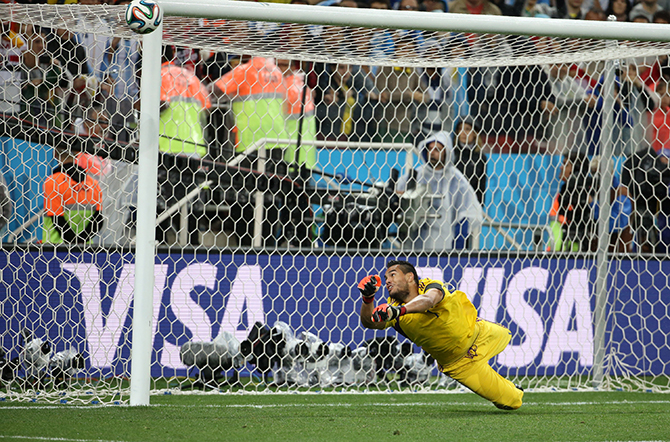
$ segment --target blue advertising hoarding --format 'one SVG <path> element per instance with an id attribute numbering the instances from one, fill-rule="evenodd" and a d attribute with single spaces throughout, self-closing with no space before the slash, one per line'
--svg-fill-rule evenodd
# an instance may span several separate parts
<path id="1" fill-rule="evenodd" d="M 178 358 L 178 348 L 190 339 L 209 341 L 225 329 L 243 340 L 250 325 L 257 321 L 270 325 L 279 320 L 289 323 L 293 330 L 314 332 L 327 342 L 341 342 L 354 348 L 377 334 L 396 332 L 367 330 L 359 325 L 360 296 L 355 286 L 360 278 L 371 273 L 383 274 L 387 258 L 331 255 L 161 254 L 156 259 L 154 300 L 153 377 L 186 374 Z M 442 279 L 454 288 L 468 293 L 482 318 L 504 324 L 514 335 L 509 347 L 494 360 L 502 375 L 589 374 L 594 361 L 593 326 L 596 269 L 591 261 L 579 259 L 553 259 L 478 257 L 413 258 L 421 276 Z M 129 366 L 134 270 L 133 254 L 38 252 L 0 252 L 2 283 L 0 287 L 0 335 L 2 346 L 12 357 L 19 349 L 21 329 L 28 328 L 37 336 L 49 338 L 57 352 L 69 344 L 85 353 L 88 369 L 110 374 L 128 374 Z M 638 261 L 613 261 L 607 286 L 609 302 L 606 331 L 606 351 L 637 375 L 670 375 L 670 346 L 667 340 L 670 324 L 667 307 L 670 296 L 666 276 L 670 271 L 670 262 Z"/>

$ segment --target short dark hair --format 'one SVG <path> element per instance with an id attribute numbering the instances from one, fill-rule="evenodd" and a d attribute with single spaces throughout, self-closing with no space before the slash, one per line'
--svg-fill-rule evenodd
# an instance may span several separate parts
<path id="1" fill-rule="evenodd" d="M 652 23 L 656 23 L 658 19 L 666 23 L 670 23 L 670 11 L 666 10 L 657 10 L 652 17 Z"/>
<path id="2" fill-rule="evenodd" d="M 397 265 L 404 274 L 409 273 L 413 273 L 415 283 L 419 284 L 419 277 L 415 267 L 410 263 L 406 261 L 396 260 L 391 260 L 387 262 L 387 269 L 393 266 Z"/>

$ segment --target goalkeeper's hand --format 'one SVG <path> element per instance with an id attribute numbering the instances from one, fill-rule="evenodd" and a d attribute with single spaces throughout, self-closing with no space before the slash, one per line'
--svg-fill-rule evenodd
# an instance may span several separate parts
<path id="1" fill-rule="evenodd" d="M 406 306 L 391 306 L 387 304 L 382 304 L 377 307 L 373 310 L 372 319 L 373 322 L 386 322 L 391 321 L 405 314 L 406 314 Z"/>
<path id="2" fill-rule="evenodd" d="M 371 275 L 365 277 L 359 282 L 358 287 L 361 293 L 364 303 L 373 303 L 375 294 L 382 284 L 381 279 L 378 275 Z"/>

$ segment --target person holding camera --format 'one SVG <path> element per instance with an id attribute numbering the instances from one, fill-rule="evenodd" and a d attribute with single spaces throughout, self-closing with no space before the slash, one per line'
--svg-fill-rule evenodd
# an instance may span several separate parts
<path id="1" fill-rule="evenodd" d="M 557 198 L 557 216 L 562 222 L 561 227 L 562 245 L 560 249 L 564 251 L 588 251 L 592 249 L 594 242 L 598 240 L 595 236 L 595 224 L 592 211 L 593 203 L 597 197 L 597 187 L 593 178 L 590 174 L 590 162 L 587 156 L 581 152 L 574 151 L 564 155 L 564 160 L 561 170 L 561 184 Z"/>
<path id="2" fill-rule="evenodd" d="M 410 245 L 413 250 L 430 249 L 437 251 L 453 250 L 460 241 L 459 235 L 475 238 L 483 220 L 483 209 L 478 200 L 477 195 L 465 176 L 454 166 L 454 154 L 451 133 L 444 131 L 433 134 L 420 143 L 418 147 L 425 162 L 416 169 L 407 171 L 398 181 L 395 191 L 402 193 L 411 190 L 404 198 L 413 197 L 419 199 L 418 203 L 420 216 L 414 213 L 413 227 L 410 231 L 410 238 L 406 238 L 405 243 Z M 405 217 L 413 215 L 406 213 Z M 466 230 L 468 235 L 462 234 Z"/>

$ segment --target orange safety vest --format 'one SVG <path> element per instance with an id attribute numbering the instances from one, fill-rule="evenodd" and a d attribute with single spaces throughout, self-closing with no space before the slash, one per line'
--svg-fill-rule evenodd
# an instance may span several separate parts
<path id="1" fill-rule="evenodd" d="M 286 91 L 282 73 L 271 58 L 254 57 L 248 62 L 237 66 L 214 83 L 219 90 L 230 98 L 235 121 L 237 137 L 236 148 L 238 152 L 244 151 L 253 144 L 264 138 L 272 138 L 283 139 L 287 138 L 283 108 Z M 265 146 L 271 148 L 278 146 Z"/>
<path id="2" fill-rule="evenodd" d="M 171 62 L 167 62 L 162 64 L 161 73 L 161 88 L 160 97 L 161 101 L 169 101 L 177 97 L 182 100 L 191 98 L 197 100 L 203 108 L 211 108 L 211 103 L 209 93 L 205 87 L 194 73 L 188 69 L 177 66 Z"/>
<path id="3" fill-rule="evenodd" d="M 45 208 L 45 215 L 50 216 L 63 216 L 67 210 L 82 208 L 94 209 L 98 211 L 102 211 L 102 192 L 98 181 L 88 175 L 83 182 L 79 183 L 75 181 L 68 175 L 62 172 L 56 172 L 47 178 L 44 184 Z"/>

